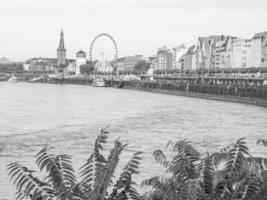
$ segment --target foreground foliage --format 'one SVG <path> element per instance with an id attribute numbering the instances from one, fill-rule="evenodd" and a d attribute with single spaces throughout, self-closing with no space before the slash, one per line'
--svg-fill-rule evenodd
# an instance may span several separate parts
<path id="1" fill-rule="evenodd" d="M 149 199 L 168 200 L 249 200 L 262 200 L 267 199 L 267 173 L 266 169 L 267 165 L 267 159 L 265 158 L 254 157 L 249 154 L 249 150 L 243 137 L 235 143 L 231 144 L 215 154 L 208 154 L 204 157 L 201 157 L 200 153 L 186 140 L 182 140 L 175 143 L 170 142 L 167 146 L 170 148 L 173 155 L 171 160 L 167 159 L 167 157 L 161 150 L 157 150 L 154 152 L 155 160 L 166 168 L 166 174 L 163 176 L 157 176 L 143 181 L 142 186 L 152 186 L 154 190 L 147 198 Z M 259 140 L 257 144 L 267 145 L 266 140 Z"/>
<path id="2" fill-rule="evenodd" d="M 64 154 L 58 155 L 51 154 L 51 148 L 47 147 L 43 149 L 35 156 L 37 165 L 41 171 L 45 171 L 47 175 L 43 181 L 35 176 L 35 172 L 17 162 L 11 163 L 7 166 L 10 178 L 16 186 L 17 192 L 17 199 L 46 200 L 58 199 L 61 200 L 102 200 L 106 199 L 110 200 L 121 199 L 139 199 L 139 195 L 133 186 L 132 177 L 134 174 L 138 174 L 138 168 L 141 152 L 136 152 L 120 174 L 117 181 L 113 185 L 112 180 L 119 161 L 119 157 L 121 153 L 127 145 L 123 145 L 119 140 L 114 141 L 114 146 L 107 158 L 102 154 L 103 146 L 107 141 L 109 131 L 103 129 L 95 141 L 93 152 L 81 168 L 79 173 L 80 177 L 78 179 L 75 173 L 70 156 Z"/>
<path id="3" fill-rule="evenodd" d="M 76 175 L 70 156 L 64 154 L 56 155 L 52 153 L 52 149 L 48 147 L 44 148 L 35 156 L 37 165 L 41 172 L 46 172 L 47 176 L 43 179 L 37 178 L 36 172 L 29 169 L 17 162 L 11 163 L 7 166 L 10 178 L 16 187 L 18 200 L 26 199 L 37 200 L 50 200 L 54 199 L 65 200 L 176 200 L 263 200 L 267 199 L 267 158 L 253 157 L 250 153 L 244 138 L 240 139 L 217 152 L 212 154 L 207 153 L 204 157 L 195 149 L 189 141 L 183 140 L 176 142 L 170 142 L 166 145 L 170 151 L 171 160 L 160 150 L 156 150 L 154 153 L 155 160 L 166 168 L 166 173 L 143 181 L 141 186 L 152 186 L 153 191 L 147 195 L 140 196 L 134 187 L 133 176 L 138 173 L 141 152 L 136 152 L 122 171 L 115 182 L 112 181 L 118 164 L 120 155 L 127 145 L 122 144 L 119 140 L 115 140 L 114 145 L 110 152 L 109 156 L 105 157 L 102 152 L 107 141 L 109 132 L 103 128 L 95 141 L 93 151 L 79 171 L 79 176 Z M 257 140 L 257 145 L 267 146 L 267 141 L 263 139 Z"/>

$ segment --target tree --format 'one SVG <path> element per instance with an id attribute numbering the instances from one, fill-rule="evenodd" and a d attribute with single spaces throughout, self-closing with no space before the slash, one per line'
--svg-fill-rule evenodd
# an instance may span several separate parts
<path id="1" fill-rule="evenodd" d="M 81 181 L 78 180 L 71 162 L 71 157 L 65 154 L 57 155 L 53 154 L 51 148 L 47 147 L 43 149 L 35 156 L 37 165 L 41 171 L 46 171 L 47 176 L 43 181 L 35 176 L 36 172 L 29 169 L 17 162 L 11 163 L 7 166 L 8 168 L 10 178 L 16 186 L 17 192 L 17 199 L 48 200 L 56 199 L 63 200 L 88 200 L 121 199 L 126 200 L 130 198 L 133 199 L 138 199 L 139 195 L 133 186 L 132 175 L 138 174 L 138 170 L 141 152 L 136 152 L 126 166 L 125 166 L 116 183 L 112 185 L 112 179 L 119 161 L 119 157 L 121 153 L 127 145 L 122 144 L 119 140 L 114 141 L 114 146 L 107 158 L 101 153 L 107 140 L 109 132 L 103 128 L 95 141 L 93 152 L 82 167 L 80 169 Z M 111 188 L 112 193 L 108 188 L 112 187 Z"/>
<path id="2" fill-rule="evenodd" d="M 80 65 L 80 70 L 81 74 L 90 74 L 94 69 L 94 67 L 92 63 L 88 64 L 84 64 Z"/>
<path id="3" fill-rule="evenodd" d="M 166 168 L 166 172 L 170 176 L 157 176 L 143 181 L 142 185 L 152 186 L 157 195 L 157 199 L 176 200 L 243 200 L 247 199 L 256 200 L 262 200 L 267 199 L 267 183 L 266 176 L 267 158 L 262 158 L 254 157 L 249 154 L 248 148 L 243 137 L 235 143 L 231 144 L 220 151 L 210 155 L 208 154 L 203 158 L 201 158 L 200 154 L 187 140 L 182 140 L 171 145 L 171 150 L 174 155 L 170 161 L 167 158 L 161 150 L 156 150 L 154 153 L 155 160 Z M 218 165 L 223 165 L 223 169 L 219 169 Z M 154 193 L 150 195 L 153 197 Z"/>
<path id="4" fill-rule="evenodd" d="M 21 64 L 12 63 L 10 64 L 6 64 L 0 63 L 0 72 L 8 73 L 13 72 L 22 72 L 23 70 L 23 65 Z"/>
<path id="5" fill-rule="evenodd" d="M 135 65 L 133 71 L 139 73 L 143 73 L 147 71 L 150 67 L 151 63 L 148 62 L 144 60 L 139 60 Z"/>

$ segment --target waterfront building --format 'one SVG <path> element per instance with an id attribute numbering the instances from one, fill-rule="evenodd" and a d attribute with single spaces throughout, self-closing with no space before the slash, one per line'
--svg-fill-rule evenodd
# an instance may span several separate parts
<path id="1" fill-rule="evenodd" d="M 55 72 L 57 69 L 55 65 L 53 65 L 53 59 L 44 58 L 46 59 L 40 58 L 35 58 L 31 60 L 30 59 L 30 63 L 28 62 L 27 61 L 24 65 L 26 66 L 27 64 L 27 68 L 24 69 L 31 72 L 40 72 L 51 73 L 55 73 Z"/>
<path id="2" fill-rule="evenodd" d="M 152 55 L 154 56 L 151 56 L 148 58 L 151 65 L 150 66 L 151 69 L 154 70 L 157 68 L 157 61 L 158 57 L 156 55 Z"/>
<path id="3" fill-rule="evenodd" d="M 80 50 L 80 51 L 76 53 L 76 64 L 75 68 L 76 66 L 75 74 L 81 74 L 80 70 L 80 66 L 87 63 L 86 54 L 84 51 Z"/>
<path id="4" fill-rule="evenodd" d="M 56 59 L 52 58 L 44 58 L 38 57 L 40 58 L 36 58 L 28 59 L 23 65 L 25 71 L 34 72 L 42 72 L 51 73 L 55 73 L 57 69 L 56 64 Z"/>
<path id="5" fill-rule="evenodd" d="M 196 46 L 194 45 L 192 46 L 191 46 L 181 60 L 183 62 L 181 68 L 181 69 L 190 70 L 195 70 L 196 68 L 196 62 L 197 64 L 196 57 L 197 59 Z"/>
<path id="6" fill-rule="evenodd" d="M 129 72 L 134 71 L 134 67 L 138 61 L 143 60 L 147 60 L 146 58 L 141 55 L 137 55 L 133 56 L 128 56 L 120 58 L 117 59 L 116 64 L 116 68 L 118 72 L 127 71 Z"/>
<path id="7" fill-rule="evenodd" d="M 70 62 L 67 66 L 67 74 L 76 74 L 76 62 L 74 61 L 72 62 Z"/>
<path id="8" fill-rule="evenodd" d="M 26 60 L 27 61 L 23 64 L 24 68 L 25 71 L 34 72 L 47 71 L 45 72 L 57 73 L 58 71 L 57 62 L 57 58 L 44 58 L 40 57 L 38 58 L 33 58 Z M 67 64 L 72 62 L 75 60 L 71 59 L 66 59 L 66 62 Z"/>
<path id="9" fill-rule="evenodd" d="M 196 56 L 197 64 L 197 68 L 204 68 L 208 69 L 213 68 L 215 67 L 215 63 L 214 48 L 216 42 L 223 40 L 225 36 L 221 35 L 211 35 L 213 36 L 204 37 L 200 37 L 198 38 Z"/>
<path id="10" fill-rule="evenodd" d="M 188 50 L 184 44 L 182 44 L 177 47 L 172 48 L 173 52 L 173 69 L 181 69 L 179 65 L 179 60 Z"/>
<path id="11" fill-rule="evenodd" d="M 23 70 L 25 71 L 29 71 L 30 69 L 30 64 L 26 63 L 24 63 L 23 66 Z"/>
<path id="12" fill-rule="evenodd" d="M 191 70 L 196 70 L 197 68 L 197 55 L 196 51 L 194 51 L 191 56 L 192 56 L 191 59 L 192 59 L 191 64 Z"/>
<path id="13" fill-rule="evenodd" d="M 164 47 L 158 48 L 157 55 L 158 59 L 157 60 L 158 64 L 157 62 L 157 69 L 166 70 L 166 69 L 169 70 L 173 68 L 173 56 L 171 50 L 169 49 L 165 46 Z"/>
<path id="14" fill-rule="evenodd" d="M 235 68 L 247 68 L 248 66 L 248 57 L 250 53 L 251 44 L 251 40 L 249 39 L 248 39 L 237 38 L 233 39 L 233 56 L 232 67 Z"/>
<path id="15" fill-rule="evenodd" d="M 236 37 L 228 36 L 227 37 L 223 37 L 222 40 L 217 41 L 214 46 L 214 59 L 213 57 L 214 63 L 214 67 L 217 68 L 231 68 L 233 64 L 232 62 L 233 60 L 233 39 L 237 38 Z"/>
<path id="16" fill-rule="evenodd" d="M 180 69 L 184 69 L 185 67 L 185 55 L 186 54 L 182 55 L 178 61 L 179 70 Z"/>
<path id="17" fill-rule="evenodd" d="M 60 36 L 60 40 L 59 45 L 57 49 L 57 66 L 60 67 L 64 67 L 66 64 L 66 49 L 64 43 L 64 37 L 63 30 L 61 30 Z"/>
<path id="18" fill-rule="evenodd" d="M 252 39 L 251 41 L 251 45 L 249 54 L 248 63 L 248 67 L 267 67 L 267 32 L 264 32 L 260 33 L 256 33 Z"/>

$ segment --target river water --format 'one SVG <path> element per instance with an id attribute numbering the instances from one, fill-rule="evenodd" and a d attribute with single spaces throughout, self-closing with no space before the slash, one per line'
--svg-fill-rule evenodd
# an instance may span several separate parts
<path id="1" fill-rule="evenodd" d="M 101 128 L 109 126 L 110 136 L 109 140 L 111 144 L 107 144 L 107 150 L 111 148 L 112 140 L 119 138 L 124 143 L 131 143 L 121 156 L 121 163 L 119 170 L 126 163 L 134 151 L 144 151 L 141 167 L 141 175 L 138 180 L 149 177 L 158 173 L 158 169 L 153 161 L 152 151 L 164 147 L 169 140 L 189 139 L 202 153 L 214 151 L 241 137 L 247 137 L 247 141 L 252 152 L 258 155 L 266 155 L 266 150 L 254 144 L 259 137 L 267 138 L 267 108 L 241 104 L 159 94 L 130 90 L 110 88 L 95 88 L 90 86 L 74 85 L 35 84 L 23 83 L 14 84 L 0 81 L 0 199 L 14 199 L 14 187 L 8 180 L 6 166 L 9 162 L 19 161 L 30 168 L 36 169 L 34 155 L 46 145 L 55 146 L 57 152 L 71 155 L 76 169 L 85 162 L 92 150 L 92 145 Z"/>

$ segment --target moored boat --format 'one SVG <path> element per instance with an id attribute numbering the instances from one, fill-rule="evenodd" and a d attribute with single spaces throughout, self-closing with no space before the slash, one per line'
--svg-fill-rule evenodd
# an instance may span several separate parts
<path id="1" fill-rule="evenodd" d="M 97 87 L 105 87 L 105 81 L 101 78 L 95 78 L 94 80 L 93 78 L 92 86 Z"/>
<path id="2" fill-rule="evenodd" d="M 18 78 L 14 76 L 11 76 L 8 80 L 8 82 L 13 83 L 17 83 L 18 82 Z"/>
<path id="3" fill-rule="evenodd" d="M 36 77 L 38 78 L 33 78 L 28 81 L 31 83 L 42 82 L 43 81 L 43 77 Z"/>

